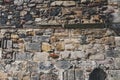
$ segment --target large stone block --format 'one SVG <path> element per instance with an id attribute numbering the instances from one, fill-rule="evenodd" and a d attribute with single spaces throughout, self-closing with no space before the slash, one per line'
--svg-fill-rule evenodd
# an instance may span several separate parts
<path id="1" fill-rule="evenodd" d="M 49 53 L 43 52 L 36 52 L 33 57 L 33 61 L 38 61 L 36 62 L 40 61 L 43 62 L 47 60 L 48 60 Z"/>
<path id="2" fill-rule="evenodd" d="M 83 73 L 84 72 L 80 69 L 75 69 L 75 80 L 84 80 Z"/>
<path id="3" fill-rule="evenodd" d="M 52 50 L 52 46 L 48 43 L 44 42 L 42 44 L 42 50 L 43 52 L 47 52 Z"/>
<path id="4" fill-rule="evenodd" d="M 120 37 L 115 37 L 115 42 L 116 46 L 120 46 Z"/>
<path id="5" fill-rule="evenodd" d="M 120 70 L 112 70 L 108 71 L 109 73 L 108 74 L 108 78 L 107 76 L 108 80 L 119 80 L 120 78 Z"/>
<path id="6" fill-rule="evenodd" d="M 68 69 L 68 80 L 75 80 L 75 73 L 74 69 L 70 69 L 69 71 Z"/>

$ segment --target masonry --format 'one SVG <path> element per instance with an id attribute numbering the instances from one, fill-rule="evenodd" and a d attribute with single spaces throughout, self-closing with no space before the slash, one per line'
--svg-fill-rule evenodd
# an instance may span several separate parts
<path id="1" fill-rule="evenodd" d="M 0 80 L 119 80 L 120 76 L 120 21 L 120 17 L 119 0 L 70 0 L 72 1 L 66 0 L 0 0 Z"/>
<path id="2" fill-rule="evenodd" d="M 0 79 L 3 80 L 55 80 L 92 80 L 88 78 L 90 78 L 90 73 L 92 76 L 92 71 L 96 68 L 100 68 L 105 72 L 103 73 L 98 72 L 96 73 L 102 74 L 106 74 L 106 79 L 109 80 L 117 80 L 119 79 L 120 59 L 120 37 L 116 35 L 114 31 L 107 28 L 101 28 L 103 29 L 97 28 L 89 29 L 70 29 L 58 28 L 60 29 L 55 28 L 55 29 L 50 28 L 42 29 L 44 28 L 40 29 L 15 29 L 17 30 L 11 29 L 2 29 L 0 30 L 1 40 L 0 58 L 1 59 L 0 70 Z"/>

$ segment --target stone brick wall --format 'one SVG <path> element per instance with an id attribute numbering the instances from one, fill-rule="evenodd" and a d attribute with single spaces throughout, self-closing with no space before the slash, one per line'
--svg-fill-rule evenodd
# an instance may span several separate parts
<path id="1" fill-rule="evenodd" d="M 120 68 L 120 37 L 115 35 L 114 31 L 105 28 L 103 29 L 98 29 L 100 28 L 94 29 L 67 29 L 59 28 L 51 29 L 53 28 L 48 28 L 46 29 L 20 29 L 16 30 L 12 29 L 1 29 L 0 32 L 0 62 L 0 80 L 92 80 L 90 79 L 91 77 L 89 76 L 95 76 L 100 79 L 97 80 L 104 80 L 105 77 L 106 79 L 107 80 L 119 80 Z M 102 74 L 106 74 L 101 79 L 100 78 Z"/>

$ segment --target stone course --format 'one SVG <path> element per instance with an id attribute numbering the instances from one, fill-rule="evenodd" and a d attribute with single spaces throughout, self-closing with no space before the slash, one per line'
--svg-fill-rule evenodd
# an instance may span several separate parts
<path id="1" fill-rule="evenodd" d="M 119 36 L 116 36 L 114 32 L 108 32 L 111 30 L 106 28 L 100 29 L 99 28 L 93 29 L 68 29 L 58 28 L 60 29 L 54 28 L 46 28 L 44 29 L 15 29 L 17 30 L 11 29 L 1 29 L 0 32 L 1 37 L 0 42 L 1 42 L 0 51 L 0 79 L 3 80 L 7 79 L 10 80 L 62 80 L 88 80 L 91 72 L 96 68 L 100 68 L 104 70 L 104 71 L 107 75 L 106 79 L 109 80 L 118 80 L 119 78 L 120 61 L 119 56 L 120 51 L 119 48 L 120 48 L 119 43 Z M 103 73 L 98 73 L 101 74 Z"/>

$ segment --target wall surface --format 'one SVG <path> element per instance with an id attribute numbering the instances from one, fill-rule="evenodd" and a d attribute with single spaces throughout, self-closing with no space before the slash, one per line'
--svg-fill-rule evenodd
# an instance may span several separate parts
<path id="1" fill-rule="evenodd" d="M 115 35 L 114 31 L 113 31 L 109 29 L 79 29 L 62 29 L 64 28 L 54 29 L 49 28 L 45 29 L 20 29 L 16 30 L 12 29 L 1 29 L 0 32 L 1 37 L 0 40 L 1 44 L 0 53 L 0 79 L 3 80 L 86 80 L 90 80 L 96 76 L 97 80 L 106 80 L 104 78 L 107 80 L 119 80 L 119 78 L 120 70 L 119 72 L 120 66 L 120 37 Z M 100 77 L 103 75 L 103 79 Z M 90 77 L 91 79 L 88 78 Z"/>

